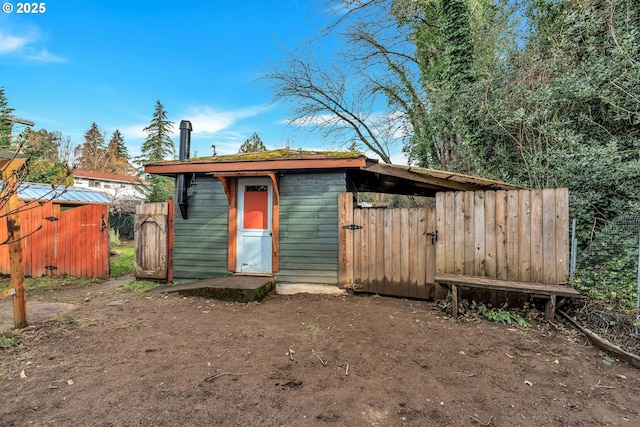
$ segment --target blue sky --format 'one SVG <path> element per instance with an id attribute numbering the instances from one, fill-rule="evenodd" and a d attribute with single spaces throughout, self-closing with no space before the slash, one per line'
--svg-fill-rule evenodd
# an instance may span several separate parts
<path id="1" fill-rule="evenodd" d="M 296 0 L 124 1 L 44 1 L 46 12 L 39 14 L 16 14 L 17 2 L 10 0 L 15 9 L 10 13 L 0 13 L 0 83 L 16 115 L 36 123 L 35 129 L 57 130 L 70 137 L 75 145 L 82 143 L 84 133 L 94 121 L 109 138 L 116 128 L 122 132 L 131 155 L 137 155 L 144 136 L 142 130 L 150 121 L 155 101 L 160 99 L 174 125 L 176 149 L 180 119 L 190 120 L 193 124 L 192 155 L 211 155 L 211 145 L 215 144 L 219 154 L 235 153 L 241 144 L 256 131 L 269 149 L 285 147 L 312 149 L 336 149 L 336 144 L 304 129 L 298 129 L 285 125 L 288 109 L 284 104 L 273 103 L 267 82 L 255 80 L 273 63 L 284 59 L 286 48 L 292 48 L 315 36 L 329 16 L 321 10 L 321 2 Z"/>

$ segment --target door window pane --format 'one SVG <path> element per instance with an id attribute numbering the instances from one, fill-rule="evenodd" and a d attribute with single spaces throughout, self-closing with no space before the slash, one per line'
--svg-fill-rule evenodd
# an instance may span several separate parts
<path id="1" fill-rule="evenodd" d="M 244 189 L 244 229 L 268 229 L 268 203 L 268 186 L 264 185 L 246 185 Z"/>

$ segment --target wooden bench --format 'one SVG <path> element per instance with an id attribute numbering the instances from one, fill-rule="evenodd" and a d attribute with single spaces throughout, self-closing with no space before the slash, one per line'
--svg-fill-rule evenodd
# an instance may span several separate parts
<path id="1" fill-rule="evenodd" d="M 452 317 L 457 320 L 458 312 L 458 287 L 466 288 L 474 288 L 515 292 L 530 294 L 535 297 L 547 299 L 545 307 L 545 320 L 553 320 L 555 315 L 557 297 L 577 297 L 581 294 L 571 286 L 507 280 L 485 277 L 450 274 L 435 274 L 435 282 L 441 285 L 450 287 L 452 295 Z"/>

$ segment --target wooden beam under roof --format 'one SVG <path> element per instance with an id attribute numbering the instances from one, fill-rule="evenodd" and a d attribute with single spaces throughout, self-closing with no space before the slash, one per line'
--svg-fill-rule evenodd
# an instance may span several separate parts
<path id="1" fill-rule="evenodd" d="M 207 173 L 230 172 L 239 172 L 287 170 L 322 169 L 359 168 L 367 166 L 367 160 L 364 156 L 355 158 L 326 158 L 304 159 L 283 159 L 242 161 L 234 162 L 199 161 L 179 162 L 181 161 L 152 163 L 145 165 L 145 173 L 165 175 L 174 175 L 178 173 Z"/>

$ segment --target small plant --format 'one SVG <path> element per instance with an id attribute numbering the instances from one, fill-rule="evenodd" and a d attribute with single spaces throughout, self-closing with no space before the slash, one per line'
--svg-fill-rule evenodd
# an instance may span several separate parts
<path id="1" fill-rule="evenodd" d="M 607 366 L 612 366 L 615 361 L 615 359 L 611 356 L 603 352 L 601 352 L 600 351 L 599 356 L 602 357 L 602 362 Z"/>
<path id="2" fill-rule="evenodd" d="M 21 340 L 19 336 L 8 336 L 0 335 L 0 350 L 4 350 L 15 347 L 19 346 L 21 344 Z"/>
<path id="3" fill-rule="evenodd" d="M 121 242 L 120 237 L 118 231 L 114 229 L 110 229 L 109 232 L 109 242 L 111 247 L 120 246 Z"/>
<path id="4" fill-rule="evenodd" d="M 478 313 L 487 319 L 494 322 L 505 323 L 511 325 L 514 321 L 520 326 L 526 327 L 530 326 L 529 322 L 517 313 L 501 308 L 497 309 L 489 307 L 482 303 L 477 306 Z"/>

